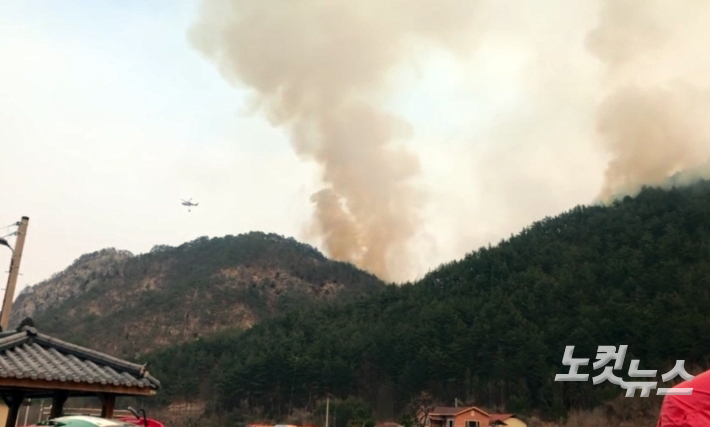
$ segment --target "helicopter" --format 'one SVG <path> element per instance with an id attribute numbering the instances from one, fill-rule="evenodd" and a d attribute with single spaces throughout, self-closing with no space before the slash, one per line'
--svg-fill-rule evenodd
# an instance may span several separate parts
<path id="1" fill-rule="evenodd" d="M 189 207 L 188 212 L 192 211 L 190 209 L 190 207 L 196 206 L 195 207 L 199 205 L 199 203 L 193 203 L 191 202 L 192 198 L 191 198 L 187 201 L 181 199 L 182 201 L 182 205 Z"/>

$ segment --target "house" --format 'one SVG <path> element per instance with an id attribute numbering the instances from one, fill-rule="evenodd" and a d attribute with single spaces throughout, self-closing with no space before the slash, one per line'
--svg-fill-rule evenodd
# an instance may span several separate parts
<path id="1" fill-rule="evenodd" d="M 502 427 L 526 427 L 527 425 L 525 422 L 515 416 L 515 414 L 491 414 L 490 419 L 490 426 L 493 427 L 499 426 Z"/>
<path id="2" fill-rule="evenodd" d="M 465 407 L 436 407 L 429 412 L 425 423 L 427 427 L 490 427 L 490 414 L 474 406 L 469 406 Z"/>

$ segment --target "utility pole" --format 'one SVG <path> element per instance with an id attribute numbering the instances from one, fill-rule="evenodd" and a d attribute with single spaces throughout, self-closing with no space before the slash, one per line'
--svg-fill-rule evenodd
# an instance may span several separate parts
<path id="1" fill-rule="evenodd" d="M 9 275 L 0 317 L 0 329 L 5 332 L 9 325 L 10 316 L 14 295 L 16 285 L 19 273 L 20 264 L 26 236 L 27 232 L 29 217 L 23 216 L 19 224 L 16 242 L 10 265 Z"/>

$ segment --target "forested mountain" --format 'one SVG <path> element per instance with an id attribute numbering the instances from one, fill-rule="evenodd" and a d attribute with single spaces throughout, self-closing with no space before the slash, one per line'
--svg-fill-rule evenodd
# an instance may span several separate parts
<path id="1" fill-rule="evenodd" d="M 441 266 L 417 283 L 387 287 L 376 293 L 315 310 L 295 307 L 244 332 L 223 333 L 141 357 L 165 386 L 157 402 L 206 401 L 208 416 L 227 416 L 231 422 L 245 421 L 247 413 L 282 421 L 295 407 L 313 411 L 327 393 L 343 399 L 353 397 L 369 404 L 376 419 L 404 416 L 410 400 L 425 390 L 447 405 L 459 401 L 526 414 L 537 411 L 549 417 L 563 415 L 571 408 L 590 408 L 625 391 L 608 383 L 554 382 L 555 374 L 569 371 L 561 362 L 566 345 L 575 345 L 575 357 L 595 359 L 598 345 L 629 345 L 623 370 L 614 373 L 626 378 L 630 359 L 641 359 L 641 369 L 658 369 L 656 381 L 680 359 L 686 360 L 686 366 L 707 367 L 710 343 L 710 184 L 704 181 L 692 186 L 670 190 L 646 189 L 633 199 L 628 197 L 612 206 L 577 207 L 555 218 L 545 218 L 498 245 L 477 250 L 458 261 Z M 580 367 L 580 373 L 600 374 L 589 367 Z"/>
<path id="2" fill-rule="evenodd" d="M 247 329 L 258 321 L 295 305 L 304 308 L 319 302 L 351 299 L 360 294 L 371 292 L 386 286 L 374 276 L 357 269 L 349 264 L 329 260 L 313 247 L 277 235 L 254 232 L 247 234 L 210 239 L 203 237 L 176 247 L 156 246 L 149 253 L 136 256 L 128 252 L 107 249 L 82 256 L 64 271 L 22 293 L 14 304 L 11 327 L 30 315 L 43 332 L 122 357 L 131 357 L 167 344 L 176 344 L 225 329 Z"/>

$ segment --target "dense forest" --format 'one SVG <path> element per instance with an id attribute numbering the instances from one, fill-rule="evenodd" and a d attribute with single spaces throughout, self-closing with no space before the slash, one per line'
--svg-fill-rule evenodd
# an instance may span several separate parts
<path id="1" fill-rule="evenodd" d="M 240 422 L 255 413 L 278 422 L 298 408 L 315 411 L 326 395 L 366 405 L 369 412 L 356 419 L 403 419 L 411 402 L 422 392 L 430 392 L 440 403 L 453 404 L 454 399 L 489 408 L 528 414 L 535 412 L 548 417 L 564 416 L 571 408 L 591 408 L 625 391 L 608 383 L 554 382 L 555 374 L 569 371 L 561 362 L 566 345 L 575 345 L 575 357 L 595 359 L 598 345 L 629 345 L 623 369 L 614 373 L 626 379 L 630 360 L 641 359 L 641 369 L 658 369 L 657 382 L 681 358 L 688 367 L 707 367 L 710 353 L 710 315 L 710 182 L 701 182 L 692 186 L 667 190 L 648 188 L 632 199 L 628 197 L 610 206 L 580 206 L 554 218 L 545 218 L 495 246 L 478 249 L 458 261 L 443 265 L 416 283 L 387 287 L 364 296 L 315 309 L 294 307 L 245 331 L 230 331 L 140 357 L 165 386 L 155 404 L 195 400 L 207 402 L 207 413 Z M 589 366 L 579 372 L 600 374 Z"/>

